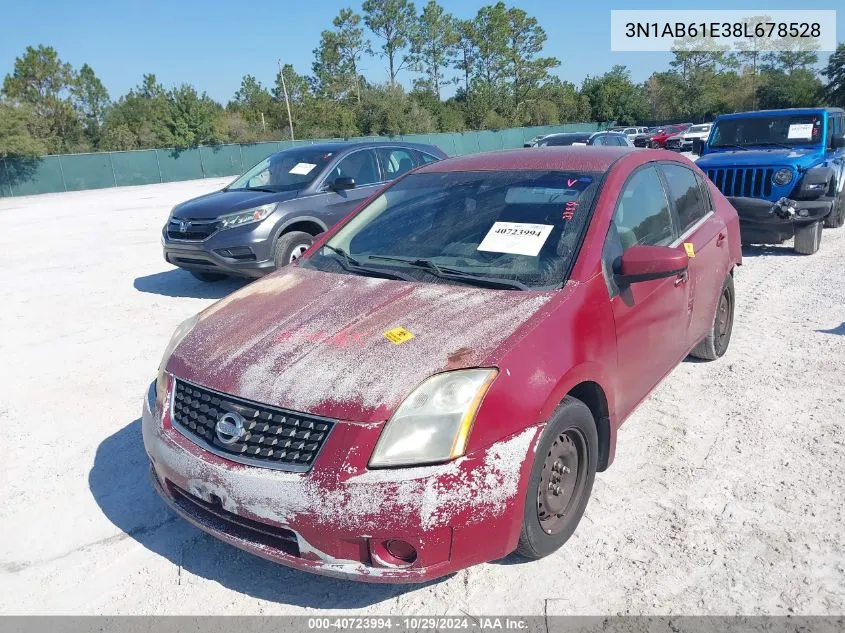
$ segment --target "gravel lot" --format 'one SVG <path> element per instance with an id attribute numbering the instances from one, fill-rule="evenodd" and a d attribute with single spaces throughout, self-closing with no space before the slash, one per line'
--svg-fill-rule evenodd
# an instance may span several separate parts
<path id="1" fill-rule="evenodd" d="M 224 545 L 174 517 L 150 490 L 140 430 L 140 403 L 172 330 L 179 322 L 244 283 L 203 284 L 162 261 L 158 233 L 172 204 L 222 186 L 223 179 L 0 200 L 0 359 L 0 443 L 4 457 L 0 495 L 0 613 L 312 614 L 326 609 L 399 614 L 842 614 L 845 610 L 845 273 L 845 229 L 826 229 L 819 254 L 802 258 L 786 247 L 748 249 L 736 282 L 738 308 L 732 345 L 726 357 L 716 363 L 683 362 L 621 429 L 615 465 L 598 477 L 585 519 L 568 545 L 558 553 L 534 564 L 509 559 L 469 569 L 445 580 L 421 586 L 364 585 L 316 577 L 277 566 Z"/>

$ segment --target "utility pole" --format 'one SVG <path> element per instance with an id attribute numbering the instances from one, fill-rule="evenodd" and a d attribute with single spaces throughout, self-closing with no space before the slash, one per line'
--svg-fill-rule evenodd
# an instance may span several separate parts
<path id="1" fill-rule="evenodd" d="M 286 105 L 289 122 L 289 127 L 290 131 L 291 141 L 294 141 L 294 130 L 293 126 L 290 106 L 288 94 L 286 87 L 286 83 L 284 77 L 282 64 L 280 58 L 278 61 L 279 75 L 281 79 L 283 91 L 284 96 Z"/>

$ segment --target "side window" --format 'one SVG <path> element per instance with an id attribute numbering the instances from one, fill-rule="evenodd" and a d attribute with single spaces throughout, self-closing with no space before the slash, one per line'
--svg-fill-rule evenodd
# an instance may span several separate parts
<path id="1" fill-rule="evenodd" d="M 704 198 L 698 181 L 694 172 L 682 165 L 664 164 L 660 166 L 666 178 L 670 197 L 673 202 L 679 218 L 679 232 L 683 233 L 690 227 L 706 215 L 708 206 Z"/>
<path id="2" fill-rule="evenodd" d="M 364 186 L 376 183 L 381 180 L 375 154 L 372 150 L 361 150 L 351 153 L 346 157 L 335 167 L 327 179 L 328 183 L 339 177 L 350 177 L 354 179 L 357 186 Z"/>
<path id="3" fill-rule="evenodd" d="M 414 168 L 415 164 L 414 160 L 410 151 L 403 148 L 381 148 L 377 150 L 384 170 L 384 180 L 392 180 Z"/>
<path id="4" fill-rule="evenodd" d="M 606 139 L 609 138 L 605 135 L 599 135 L 594 138 L 592 144 L 596 146 L 602 146 L 606 144 Z"/>
<path id="5" fill-rule="evenodd" d="M 613 228 L 618 234 L 623 250 L 635 245 L 669 245 L 675 240 L 669 207 L 662 184 L 654 167 L 650 166 L 638 171 L 629 179 L 619 196 L 613 219 Z"/>
<path id="6" fill-rule="evenodd" d="M 421 164 L 427 164 L 439 161 L 439 158 L 430 154 L 421 151 L 417 153 L 421 160 Z"/>

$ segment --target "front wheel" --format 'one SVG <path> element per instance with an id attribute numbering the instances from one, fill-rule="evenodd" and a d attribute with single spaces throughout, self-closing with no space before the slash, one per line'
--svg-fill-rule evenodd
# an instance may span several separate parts
<path id="1" fill-rule="evenodd" d="M 794 249 L 798 254 L 808 255 L 816 253 L 818 251 L 822 237 L 823 223 L 819 221 L 796 228 L 794 238 Z"/>
<path id="2" fill-rule="evenodd" d="M 580 400 L 567 396 L 545 428 L 538 442 L 527 491 L 520 538 L 516 552 L 526 558 L 537 559 L 548 555 L 560 548 L 573 534 L 585 510 L 593 486 L 598 460 L 598 439 L 596 425 L 589 408 Z"/>
<path id="3" fill-rule="evenodd" d="M 824 221 L 824 228 L 838 228 L 845 224 L 845 191 L 841 192 L 833 199 L 831 212 L 827 216 Z"/>
<path id="4" fill-rule="evenodd" d="M 291 231 L 280 236 L 275 244 L 274 253 L 274 262 L 277 269 L 282 267 L 294 261 L 303 255 L 313 243 L 313 236 L 307 233 L 300 231 Z"/>
<path id="5" fill-rule="evenodd" d="M 705 360 L 715 360 L 721 357 L 726 351 L 730 341 L 734 319 L 735 303 L 735 294 L 733 277 L 729 274 L 724 283 L 717 303 L 717 307 L 712 326 L 706 337 L 690 352 L 691 356 Z"/>

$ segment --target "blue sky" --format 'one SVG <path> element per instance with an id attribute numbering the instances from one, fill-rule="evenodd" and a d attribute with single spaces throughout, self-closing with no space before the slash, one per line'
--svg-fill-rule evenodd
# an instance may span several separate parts
<path id="1" fill-rule="evenodd" d="M 244 74 L 251 73 L 266 85 L 273 84 L 278 57 L 294 65 L 298 72 L 308 75 L 321 30 L 331 27 L 331 19 L 346 5 L 360 11 L 360 1 L 338 0 L 233 2 L 216 0 L 89 1 L 43 0 L 28 3 L 4 0 L 0 9 L 0 78 L 12 70 L 15 57 L 21 55 L 27 45 L 51 44 L 63 59 L 77 67 L 89 63 L 115 99 L 139 83 L 143 73 L 152 72 L 167 87 L 187 82 L 225 104 L 237 89 Z M 614 64 L 628 65 L 636 82 L 644 80 L 654 71 L 668 68 L 669 53 L 611 53 L 609 29 L 611 9 L 723 9 L 776 10 L 797 8 L 795 3 L 781 0 L 736 3 L 719 0 L 684 5 L 677 2 L 615 0 L 580 4 L 554 0 L 513 0 L 507 5 L 520 7 L 537 18 L 548 34 L 545 53 L 560 58 L 561 66 L 555 71 L 561 78 L 579 84 L 588 75 L 602 74 Z M 461 19 L 472 17 L 480 6 L 494 1 L 441 0 L 441 4 Z M 845 41 L 845 13 L 839 0 L 820 0 L 808 3 L 807 9 L 837 9 L 837 40 Z M 362 65 L 364 74 L 372 81 L 386 80 L 385 60 L 369 57 Z M 408 86 L 413 75 L 404 71 L 399 77 Z"/>

